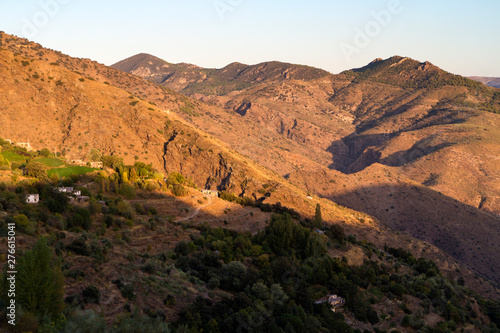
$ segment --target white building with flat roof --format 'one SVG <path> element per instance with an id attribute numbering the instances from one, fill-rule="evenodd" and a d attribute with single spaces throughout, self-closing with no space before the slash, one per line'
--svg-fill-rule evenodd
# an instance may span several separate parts
<path id="1" fill-rule="evenodd" d="M 38 204 L 40 200 L 39 195 L 40 194 L 28 194 L 26 197 L 26 203 L 31 204 Z"/>

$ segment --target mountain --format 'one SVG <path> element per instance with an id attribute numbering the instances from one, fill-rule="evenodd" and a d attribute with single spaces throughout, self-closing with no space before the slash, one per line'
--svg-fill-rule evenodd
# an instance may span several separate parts
<path id="1" fill-rule="evenodd" d="M 497 88 L 500 88 L 500 78 L 489 77 L 485 77 L 473 76 L 468 78 L 482 83 L 489 86 Z"/>
<path id="2" fill-rule="evenodd" d="M 455 320 L 466 326 L 471 318 L 478 318 L 477 330 L 490 324 L 478 308 L 488 303 L 462 288 L 463 284 L 487 297 L 499 299 L 500 264 L 496 256 L 500 242 L 500 224 L 496 214 L 498 132 L 498 100 L 495 90 L 447 73 L 430 64 L 395 57 L 336 75 L 305 66 L 272 62 L 251 66 L 235 63 L 217 71 L 184 64 L 171 64 L 144 54 L 120 64 L 135 75 L 85 59 L 76 59 L 20 38 L 0 33 L 0 137 L 16 142 L 27 141 L 38 151 L 45 147 L 63 154 L 67 160 L 86 158 L 92 148 L 123 159 L 128 166 L 142 160 L 166 175 L 183 174 L 190 187 L 182 198 L 137 188 L 137 197 L 127 200 L 117 185 L 100 183 L 84 175 L 75 184 L 93 197 L 92 207 L 105 192 L 107 206 L 94 215 L 90 231 L 67 227 L 84 219 L 80 207 L 71 208 L 64 215 L 47 213 L 49 202 L 35 208 L 22 206 L 21 191 L 39 190 L 42 198 L 53 193 L 26 179 L 0 191 L 2 220 L 10 215 L 34 220 L 41 235 L 52 229 L 51 242 L 64 260 L 67 302 L 98 311 L 110 323 L 118 316 L 136 310 L 153 318 L 164 318 L 194 327 L 198 312 L 205 316 L 232 316 L 230 321 L 219 318 L 219 325 L 235 325 L 258 305 L 277 306 L 291 296 L 287 309 L 314 327 L 320 327 L 310 317 L 312 299 L 336 289 L 350 301 L 345 315 L 350 325 L 362 330 L 373 330 L 379 318 L 395 318 L 379 323 L 381 328 L 406 327 L 405 319 L 417 327 Z M 347 243 L 339 244 L 309 226 L 319 208 L 328 233 L 348 234 Z M 197 189 L 221 190 L 225 199 L 206 203 Z M 20 234 L 20 248 L 29 248 L 37 236 Z M 300 223 L 286 222 L 270 212 L 290 212 Z M 100 295 L 102 303 L 89 304 L 89 294 Z M 12 171 L 1 171 L 1 181 L 10 181 Z M 330 318 L 332 312 L 325 306 L 320 317 Z M 324 241 L 329 251 L 318 251 Z M 375 311 L 366 310 L 371 302 Z M 437 267 L 450 279 L 443 278 Z"/>
<path id="3" fill-rule="evenodd" d="M 148 54 L 138 54 L 112 65 L 111 67 L 136 75 L 148 80 L 168 87 L 184 94 L 201 93 L 207 95 L 224 95 L 232 91 L 241 90 L 255 84 L 263 82 L 279 82 L 290 79 L 305 80 L 327 76 L 328 72 L 311 67 L 278 62 L 267 62 L 251 66 L 235 62 L 220 69 L 204 69 L 194 65 L 182 64 L 172 64 Z"/>
<path id="4" fill-rule="evenodd" d="M 441 240 L 448 232 L 435 230 L 424 236 L 419 232 L 419 220 L 430 220 L 435 226 L 442 225 L 442 216 L 430 214 L 424 208 L 415 214 L 413 203 L 427 200 L 423 188 L 434 189 L 444 214 L 453 214 L 446 224 L 452 229 L 455 221 L 461 220 L 460 225 L 468 225 L 473 218 L 467 211 L 472 207 L 488 212 L 483 215 L 492 229 L 484 234 L 479 230 L 477 236 L 487 242 L 481 235 L 498 235 L 498 216 L 500 209 L 497 158 L 500 153 L 498 119 L 500 95 L 494 90 L 472 80 L 445 72 L 429 62 L 421 62 L 408 58 L 396 56 L 385 60 L 378 59 L 364 67 L 347 71 L 337 75 L 325 73 L 288 79 L 265 70 L 265 64 L 256 65 L 264 70 L 258 79 L 249 80 L 247 87 L 234 88 L 233 78 L 219 84 L 219 94 L 206 90 L 203 81 L 190 84 L 180 91 L 216 107 L 203 117 L 193 117 L 185 113 L 185 119 L 224 141 L 239 151 L 310 191 L 373 215 L 389 225 L 441 246 L 449 254 L 464 258 L 469 255 L 459 254 L 452 241 L 445 245 Z M 379 198 L 384 186 L 365 193 L 356 190 L 370 188 L 374 179 L 358 176 L 359 172 L 377 164 L 385 165 L 394 176 L 388 177 L 385 172 L 377 172 L 381 182 L 392 183 L 394 177 L 399 177 L 414 188 L 409 197 L 405 186 L 391 186 L 395 196 L 408 199 L 398 202 L 399 208 L 395 211 L 372 204 L 357 205 L 355 201 L 365 202 Z M 462 248 L 471 249 L 474 245 L 465 232 L 455 235 L 465 243 Z M 498 261 L 491 257 L 481 270 L 491 276 L 491 265 Z M 342 195 L 344 186 L 348 188 L 357 184 L 349 196 Z M 477 266 L 473 250 L 468 262 Z M 163 82 L 166 87 L 175 88 L 171 82 Z M 481 255 L 487 255 L 498 249 L 491 249 Z M 337 183 L 325 182 L 326 177 Z M 445 196 L 455 199 L 449 201 Z"/>
<path id="5" fill-rule="evenodd" d="M 474 233 L 498 239 L 498 217 L 482 210 L 495 210 L 494 194 L 497 190 L 494 159 L 498 143 L 495 139 L 498 124 L 496 115 L 478 109 L 497 106 L 492 91 L 485 87 L 473 95 L 467 79 L 456 86 L 446 84 L 435 87 L 406 87 L 408 80 L 393 83 L 379 82 L 375 72 L 363 74 L 361 69 L 334 75 L 302 66 L 277 63 L 270 63 L 253 66 L 234 64 L 219 72 L 217 77 L 231 77 L 217 86 L 219 93 L 206 95 L 192 87 L 202 83 L 192 83 L 181 89 L 193 89 L 192 99 L 170 89 L 186 83 L 181 75 L 165 87 L 86 59 L 77 59 L 4 34 L 1 39 L 8 50 L 4 50 L 5 73 L 13 73 L 9 83 L 15 93 L 3 97 L 6 117 L 0 124 L 3 137 L 23 141 L 28 136 L 33 145 L 55 147 L 71 158 L 83 158 L 92 147 L 121 156 L 129 163 L 134 163 L 136 157 L 166 172 L 178 171 L 194 180 L 199 187 L 224 190 L 273 204 L 280 203 L 312 218 L 316 203 L 321 203 L 325 218 L 333 222 L 346 221 L 346 227 L 381 246 L 387 241 L 396 241 L 424 255 L 428 255 L 452 272 L 449 255 L 469 265 L 486 277 L 497 281 L 498 263 L 494 255 L 496 242 L 465 237 L 470 229 L 454 228 L 454 237 L 461 240 L 462 254 L 452 242 L 440 241 L 456 220 L 467 226 L 473 213 L 477 221 Z M 463 149 L 455 164 L 481 160 L 480 178 L 464 177 L 464 184 L 452 180 L 468 171 L 460 168 L 447 180 L 450 167 L 441 158 L 451 158 L 456 147 Z M 383 186 L 373 186 L 371 191 L 359 191 L 374 184 L 375 177 L 378 182 L 391 184 L 397 200 L 391 200 L 386 208 L 375 204 L 384 190 Z M 393 234 L 387 225 L 438 245 L 446 254 L 437 249 L 430 251 L 418 241 L 402 241 L 406 235 Z M 424 208 L 413 210 L 413 202 L 428 202 L 429 196 L 442 214 L 448 214 L 445 223 L 439 213 L 431 214 Z M 463 138 L 456 146 L 428 141 L 439 128 L 437 138 L 452 140 Z M 335 200 L 349 207 L 355 207 L 378 218 L 337 207 Z M 419 231 L 420 219 L 440 228 L 429 227 L 426 236 Z M 21 126 L 23 110 L 32 127 L 26 130 Z M 484 139 L 484 154 L 471 144 Z M 390 59 L 391 64 L 379 68 L 396 68 L 399 58 Z M 234 81 L 243 82 L 248 87 L 236 91 Z M 390 159 L 378 159 L 378 152 L 389 155 Z M 360 177 L 354 168 L 365 171 L 366 176 Z M 179 65 L 195 71 L 202 71 L 190 65 Z M 471 131 L 477 132 L 477 141 L 472 141 Z M 314 193 L 323 198 L 306 199 Z M 449 76 L 433 69 L 448 81 Z M 371 177 L 370 170 L 377 170 L 376 176 Z M 416 116 L 420 123 L 412 128 Z M 484 241 L 484 245 L 478 248 L 475 243 Z M 480 190 L 483 197 L 475 203 Z M 475 207 L 468 205 L 469 195 Z M 68 94 L 75 97 L 63 102 Z M 51 130 L 35 131 L 45 126 Z M 459 106 L 467 109 L 456 112 Z M 128 68 L 139 68 L 129 63 Z M 385 168 L 376 167 L 385 163 Z"/>

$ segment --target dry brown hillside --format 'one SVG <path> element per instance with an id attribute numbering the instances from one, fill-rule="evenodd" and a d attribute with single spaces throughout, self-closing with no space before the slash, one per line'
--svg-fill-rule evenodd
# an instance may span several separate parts
<path id="1" fill-rule="evenodd" d="M 421 63 L 408 58 L 395 57 L 385 60 L 378 60 L 365 67 L 340 74 L 296 79 L 263 74 L 260 80 L 247 80 L 247 87 L 207 94 L 207 87 L 198 82 L 183 87 L 180 91 L 189 93 L 200 100 L 218 107 L 207 110 L 208 117 L 192 117 L 190 121 L 262 164 L 286 177 L 293 177 L 302 188 L 339 201 L 348 206 L 375 215 L 382 221 L 395 228 L 432 242 L 457 258 L 465 260 L 465 256 L 455 250 L 463 246 L 463 250 L 473 254 L 466 260 L 471 264 L 482 267 L 480 271 L 491 277 L 498 274 L 498 261 L 490 248 L 478 244 L 496 239 L 500 198 L 498 159 L 500 155 L 499 116 L 491 111 L 499 111 L 497 91 L 465 78 L 447 73 L 430 63 Z M 328 189 L 333 186 L 317 175 L 328 172 L 325 168 L 334 169 L 345 173 L 345 183 L 337 183 L 337 194 L 344 185 L 354 184 L 363 189 L 370 189 L 373 181 L 369 166 L 377 163 L 390 167 L 392 177 L 382 172 L 375 176 L 383 182 L 391 183 L 396 176 L 413 185 L 425 186 L 435 191 L 412 191 L 392 206 L 397 206 L 398 215 L 380 214 L 378 205 L 360 205 L 355 202 L 377 201 L 382 190 L 353 191 L 348 197 L 332 195 Z M 442 222 L 440 213 L 452 212 L 447 218 L 450 229 L 456 222 L 455 236 L 460 242 L 446 241 L 447 236 L 438 230 Z M 414 203 L 428 201 L 427 196 L 442 198 L 437 205 L 431 205 L 417 213 L 413 208 Z M 462 226 L 474 224 L 479 219 L 485 228 L 476 228 L 475 232 L 483 237 L 472 240 Z M 433 224 L 425 237 L 420 231 L 419 220 Z M 473 214 L 465 213 L 473 207 L 490 213 L 483 214 L 473 209 Z M 176 89 L 170 80 L 163 85 Z M 455 209 L 454 199 L 458 201 L 461 209 Z M 483 262 L 473 256 L 489 259 Z M 135 70 L 142 67 L 136 63 Z"/>
<path id="2" fill-rule="evenodd" d="M 381 191 L 355 191 L 368 188 L 376 177 L 370 174 L 370 148 L 375 157 L 386 143 L 394 142 L 392 157 L 400 153 L 410 153 L 415 143 L 411 130 L 424 137 L 425 132 L 418 128 L 399 132 L 398 136 L 411 138 L 397 141 L 396 134 L 376 133 L 366 148 L 365 133 L 357 133 L 360 124 L 369 122 L 371 118 L 357 103 L 366 103 L 385 94 L 405 106 L 413 100 L 410 93 L 399 95 L 376 89 L 368 96 L 357 86 L 374 84 L 370 82 L 355 82 L 351 75 L 332 76 L 305 68 L 298 68 L 298 76 L 282 74 L 280 64 L 270 64 L 271 73 L 258 80 L 265 68 L 255 67 L 248 72 L 253 81 L 246 88 L 221 95 L 192 94 L 196 100 L 137 77 L 86 59 L 77 59 L 12 36 L 1 34 L 0 69 L 2 98 L 0 136 L 17 141 L 29 140 L 38 149 L 45 147 L 65 151 L 67 158 L 83 158 L 92 147 L 124 157 L 126 163 L 133 163 L 136 157 L 166 172 L 179 171 L 194 180 L 198 187 L 221 189 L 273 203 L 280 203 L 296 210 L 305 216 L 312 216 L 316 203 L 321 203 L 324 220 L 331 222 L 345 222 L 350 230 L 382 246 L 387 242 L 398 242 L 408 248 L 414 248 L 440 262 L 440 266 L 451 272 L 459 265 L 447 256 L 451 254 L 486 277 L 498 280 L 498 262 L 488 254 L 483 261 L 472 260 L 474 255 L 481 256 L 492 249 L 484 244 L 468 250 L 466 255 L 455 254 L 447 244 L 438 242 L 442 234 L 429 227 L 428 231 L 437 237 L 425 237 L 415 232 L 419 225 L 413 216 L 424 219 L 429 226 L 439 226 L 442 222 L 437 214 L 421 214 L 428 208 L 412 212 L 412 203 L 437 198 L 448 205 L 452 200 L 432 190 L 411 190 L 397 202 L 398 219 L 410 225 L 403 227 L 401 223 L 394 223 L 374 206 Z M 495 131 L 497 115 L 477 111 L 472 108 L 465 122 L 442 124 L 455 133 L 455 126 L 465 126 L 475 118 L 479 122 L 473 131 L 488 125 L 488 131 Z M 390 182 L 399 178 L 402 183 L 415 186 L 417 177 L 409 166 L 391 166 L 392 173 L 377 172 L 377 181 Z M 479 214 L 478 208 L 470 207 L 476 215 L 477 234 L 496 236 L 494 224 L 499 220 L 490 214 Z M 392 232 L 384 224 L 423 238 L 441 247 L 444 252 L 432 246 Z M 327 167 L 339 169 L 359 164 L 365 175 L 343 174 Z M 488 204 L 492 189 L 486 187 L 482 208 L 495 207 Z M 399 131 L 402 124 L 411 123 L 412 111 L 404 114 L 405 119 L 392 131 Z M 492 155 L 498 146 L 488 132 L 485 137 L 491 140 Z M 464 239 L 466 230 L 458 228 L 455 236 Z M 360 210 L 364 213 L 342 207 L 329 199 Z M 419 157 L 410 161 L 412 166 L 426 159 Z M 450 187 L 443 183 L 442 192 L 448 196 L 454 195 L 446 192 Z M 488 172 L 482 182 L 488 183 L 493 177 Z M 339 175 L 338 183 L 331 182 L 331 174 Z M 432 121 L 432 112 L 429 108 L 427 120 Z M 332 102 L 343 95 L 342 103 Z M 370 205 L 357 204 L 366 201 L 374 203 Z M 478 189 L 473 186 L 471 199 Z M 311 200 L 307 196 L 316 193 L 324 199 L 313 195 Z M 420 249 L 431 248 L 427 254 Z M 443 120 L 439 112 L 436 121 Z M 352 138 L 352 147 L 346 138 Z M 465 142 L 464 149 L 472 147 Z M 354 159 L 359 148 L 361 154 Z"/>

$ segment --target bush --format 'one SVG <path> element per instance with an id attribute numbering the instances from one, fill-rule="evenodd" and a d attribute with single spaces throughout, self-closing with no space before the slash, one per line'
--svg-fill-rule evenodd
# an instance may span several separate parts
<path id="1" fill-rule="evenodd" d="M 135 294 L 134 288 L 133 285 L 129 284 L 127 285 L 123 285 L 120 289 L 121 293 L 123 297 L 128 299 L 129 300 L 134 300 L 136 295 Z"/>
<path id="2" fill-rule="evenodd" d="M 23 214 L 19 214 L 19 215 L 14 216 L 14 221 L 19 229 L 27 234 L 32 235 L 34 234 L 35 228 L 36 223 L 29 220 L 27 216 Z"/>
<path id="3" fill-rule="evenodd" d="M 174 172 L 170 173 L 167 179 L 167 185 L 171 185 L 182 184 L 185 182 L 185 179 L 183 175 L 177 172 Z"/>
<path id="4" fill-rule="evenodd" d="M 123 183 L 120 186 L 118 193 L 123 196 L 127 199 L 132 199 L 136 197 L 136 194 L 135 187 L 131 185 Z"/>
<path id="5" fill-rule="evenodd" d="M 98 288 L 93 285 L 88 285 L 82 292 L 83 303 L 90 303 L 99 304 L 100 302 L 100 292 Z"/>
<path id="6" fill-rule="evenodd" d="M 43 164 L 39 162 L 30 162 L 26 167 L 26 174 L 28 177 L 32 177 L 37 178 L 43 180 L 48 179 L 47 172 L 47 167 Z"/>
<path id="7" fill-rule="evenodd" d="M 187 192 L 183 185 L 178 184 L 174 184 L 176 185 L 173 185 L 172 193 L 176 196 L 182 196 L 186 194 Z"/>
<path id="8" fill-rule="evenodd" d="M 80 237 L 74 240 L 69 244 L 66 246 L 66 250 L 67 250 L 79 255 L 88 256 L 91 254 L 90 248 L 88 244 L 86 244 L 86 238 L 83 236 Z"/>
<path id="9" fill-rule="evenodd" d="M 45 156 L 43 157 L 48 157 L 51 153 L 49 149 L 45 148 L 44 148 L 40 151 L 40 155 Z"/>

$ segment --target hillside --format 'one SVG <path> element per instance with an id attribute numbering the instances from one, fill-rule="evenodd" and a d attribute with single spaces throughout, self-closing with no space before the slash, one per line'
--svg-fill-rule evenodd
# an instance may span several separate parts
<path id="1" fill-rule="evenodd" d="M 4 108 L 0 131 L 4 137 L 18 142 L 28 140 L 39 149 L 46 146 L 64 152 L 68 158 L 84 158 L 93 147 L 105 153 L 122 156 L 127 164 L 131 164 L 139 158 L 165 173 L 177 171 L 192 179 L 198 187 L 224 190 L 270 204 L 280 203 L 299 212 L 303 217 L 313 217 L 316 203 L 321 203 L 324 220 L 330 223 L 344 222 L 347 229 L 368 239 L 381 248 L 389 240 L 412 250 L 427 248 L 426 244 L 392 232 L 385 226 L 390 226 L 439 245 L 443 251 L 435 249 L 421 254 L 433 256 L 450 274 L 459 266 L 448 255 L 468 264 L 483 276 L 498 280 L 498 262 L 493 256 L 490 246 L 469 247 L 465 256 L 455 251 L 450 242 L 438 242 L 442 234 L 432 227 L 425 238 L 419 233 L 416 218 L 427 219 L 430 226 L 442 225 L 441 217 L 434 214 L 423 215 L 412 210 L 412 203 L 434 196 L 445 212 L 466 216 L 471 212 L 477 215 L 477 233 L 497 238 L 498 217 L 464 205 L 451 210 L 452 200 L 438 196 L 436 192 L 410 191 L 404 200 L 397 200 L 399 219 L 410 226 L 392 223 L 391 217 L 379 213 L 379 206 L 357 204 L 364 200 L 376 200 L 381 191 L 352 192 L 355 201 L 328 191 L 333 185 L 337 190 L 356 184 L 364 189 L 374 181 L 370 176 L 360 177 L 348 168 L 367 169 L 373 162 L 369 152 L 393 139 L 391 148 L 412 166 L 425 161 L 412 147 L 428 147 L 416 143 L 430 134 L 422 130 L 441 126 L 451 133 L 461 133 L 457 129 L 460 124 L 492 142 L 479 157 L 484 176 L 479 185 L 476 178 L 462 184 L 466 189 L 449 189 L 458 183 L 452 179 L 440 184 L 443 194 L 463 201 L 476 199 L 480 191 L 483 196 L 481 208 L 495 211 L 497 203 L 492 198 L 496 192 L 494 160 L 498 143 L 492 133 L 498 130 L 497 115 L 476 110 L 478 106 L 492 100 L 489 89 L 472 96 L 467 86 L 454 87 L 445 85 L 436 90 L 424 91 L 420 88 L 405 88 L 365 79 L 358 83 L 350 73 L 335 76 L 303 66 L 292 66 L 290 75 L 283 73 L 291 66 L 279 63 L 251 66 L 236 64 L 227 67 L 227 77 L 237 81 L 222 85 L 225 95 L 205 95 L 197 90 L 194 94 L 199 100 L 191 99 L 169 89 L 89 60 L 72 58 L 30 42 L 2 34 L 2 75 L 7 78 L 1 90 L 13 92 L 2 96 Z M 376 176 L 383 182 L 399 177 L 404 184 L 417 181 L 418 177 L 430 177 L 428 170 L 418 174 L 406 164 L 394 165 L 392 176 L 382 171 Z M 458 102 L 452 99 L 440 112 L 432 111 L 431 105 L 464 93 L 471 103 L 464 114 L 458 114 L 460 122 L 455 122 L 455 108 Z M 420 98 L 430 104 L 421 108 L 422 121 L 413 131 L 418 132 L 418 137 L 400 130 L 411 124 L 417 108 L 409 108 Z M 309 179 L 306 174 L 339 173 L 331 168 L 345 172 L 335 185 L 324 178 Z M 405 112 L 390 114 L 390 102 L 385 110 L 372 101 L 384 99 L 395 103 Z M 391 120 L 395 127 L 377 128 L 375 123 L 377 111 Z M 461 164 L 469 155 L 478 156 L 477 148 L 463 140 L 464 156 L 456 162 Z M 356 207 L 377 218 L 339 206 L 328 198 L 342 202 L 349 207 Z M 425 156 L 444 151 L 450 146 L 439 144 Z M 401 132 L 399 141 L 382 131 L 388 128 L 395 133 Z M 490 285 L 477 286 L 478 290 L 494 293 Z M 233 90 L 239 82 L 249 85 L 244 89 Z M 464 238 L 465 229 L 457 229 L 456 237 Z M 376 140 L 366 140 L 371 129 Z M 15 126 L 27 120 L 31 127 Z M 434 172 L 437 162 L 425 166 Z M 445 163 L 438 163 L 444 168 L 443 173 L 450 172 Z M 474 118 L 478 122 L 473 126 L 468 126 Z M 296 179 L 299 170 L 305 174 Z M 474 256 L 481 257 L 484 261 L 474 260 Z M 222 72 L 213 77 L 223 78 Z M 469 135 L 463 130 L 462 139 Z"/>
<path id="2" fill-rule="evenodd" d="M 221 69 L 204 69 L 194 65 L 182 64 L 172 64 L 148 54 L 138 54 L 112 65 L 111 67 L 136 75 L 155 83 L 160 84 L 187 95 L 198 93 L 206 95 L 224 95 L 232 91 L 241 90 L 262 82 L 280 82 L 286 80 L 309 80 L 329 75 L 328 72 L 311 67 L 278 62 L 268 62 L 250 66 L 239 63 L 232 63 Z"/>
<path id="3" fill-rule="evenodd" d="M 500 78 L 488 77 L 483 77 L 473 76 L 468 78 L 482 83 L 489 86 L 497 88 L 500 88 Z"/>
<path id="4" fill-rule="evenodd" d="M 267 74 L 262 76 L 262 83 L 256 83 L 244 89 L 235 90 L 222 96 L 206 95 L 202 89 L 194 91 L 193 97 L 227 110 L 210 109 L 211 118 L 201 117 L 188 119 L 193 123 L 218 137 L 253 159 L 286 177 L 303 171 L 315 174 L 328 172 L 325 167 L 354 175 L 337 184 L 339 188 L 359 181 L 356 173 L 375 163 L 385 164 L 401 177 L 424 185 L 467 205 L 497 214 L 500 210 L 497 157 L 500 153 L 498 115 L 488 111 L 499 111 L 497 91 L 471 80 L 445 72 L 430 63 L 422 63 L 408 58 L 393 57 L 386 60 L 377 60 L 362 68 L 310 80 L 286 80 L 277 84 L 266 82 Z M 368 205 L 355 207 L 378 217 L 382 221 L 392 226 L 391 219 L 400 218 L 403 223 L 412 226 L 395 226 L 402 231 L 416 229 L 411 203 L 424 200 L 423 195 L 416 190 L 407 201 L 399 202 L 398 217 L 383 216 L 377 212 L 378 208 Z M 306 188 L 321 195 L 326 192 L 324 181 L 315 181 Z M 497 216 L 485 214 L 488 224 L 495 228 L 498 223 Z M 434 242 L 441 237 L 438 232 L 425 238 Z M 441 217 L 425 216 L 439 226 Z M 485 263 L 483 272 L 491 276 L 490 265 Z M 368 178 L 359 187 L 369 187 L 372 181 Z M 343 204 L 355 208 L 351 200 L 344 200 Z M 455 250 L 440 244 L 450 255 Z M 364 199 L 360 193 L 353 192 L 358 201 Z M 472 258 L 468 261 L 477 266 L 477 261 Z M 390 183 L 383 173 L 378 176 Z M 246 137 L 244 144 L 237 137 Z M 231 81 L 227 81 L 227 87 L 232 88 Z M 416 232 L 412 232 L 414 236 L 423 237 Z M 304 184 L 300 179 L 296 183 Z"/>
<path id="5" fill-rule="evenodd" d="M 294 221 L 289 215 L 271 215 L 254 208 L 247 208 L 216 198 L 208 198 L 189 186 L 184 196 L 174 196 L 170 188 L 179 184 L 178 175 L 164 182 L 141 176 L 139 182 L 157 183 L 156 189 L 142 189 L 124 180 L 125 170 L 137 170 L 134 166 L 117 165 L 119 170 L 107 169 L 97 174 L 42 182 L 32 181 L 19 182 L 15 188 L 0 181 L 0 203 L 7 211 L 0 211 L 0 232 L 6 235 L 8 222 L 16 224 L 17 245 L 24 250 L 17 265 L 19 281 L 28 279 L 35 284 L 18 283 L 16 303 L 21 308 L 16 329 L 35 332 L 40 331 L 65 332 L 82 328 L 94 332 L 182 332 L 189 329 L 220 332 L 235 331 L 240 327 L 249 327 L 257 331 L 290 332 L 289 324 L 301 331 L 321 331 L 325 329 L 348 332 L 399 329 L 466 329 L 472 332 L 494 331 L 498 304 L 479 297 L 463 286 L 463 278 L 456 281 L 445 278 L 433 262 L 413 255 L 404 249 L 386 246 L 381 250 L 370 242 L 346 235 L 340 226 L 325 227 L 322 235 L 307 225 L 307 221 Z M 88 203 L 71 202 L 54 188 L 59 185 L 71 186 L 87 195 Z M 344 303 L 333 313 L 329 304 L 312 305 L 331 291 L 336 291 Z M 24 203 L 24 194 L 38 192 L 41 201 L 36 206 Z M 190 218 L 200 210 L 205 211 L 198 221 Z M 25 295 L 35 291 L 37 295 L 27 300 Z M 248 231 L 260 228 L 264 230 L 253 235 Z M 0 328 L 9 329 L 2 319 Z M 27 260 L 34 255 L 42 260 Z M 4 290 L 5 274 L 0 286 Z M 40 264 L 44 269 L 32 269 Z"/>

